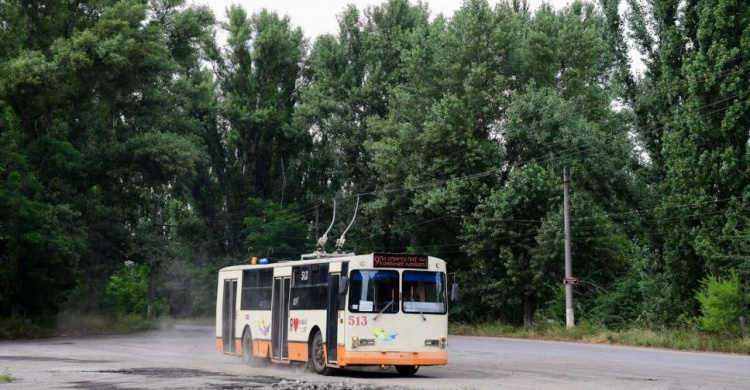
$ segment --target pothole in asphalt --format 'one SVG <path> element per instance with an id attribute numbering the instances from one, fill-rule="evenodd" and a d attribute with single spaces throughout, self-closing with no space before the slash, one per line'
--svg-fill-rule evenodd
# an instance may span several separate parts
<path id="1" fill-rule="evenodd" d="M 241 389 L 297 390 L 397 390 L 406 388 L 398 386 L 390 386 L 386 387 L 342 382 L 336 383 L 318 383 L 286 379 L 270 376 L 251 376 L 212 372 L 198 369 L 176 368 L 138 368 L 114 370 L 99 370 L 90 372 L 143 376 L 160 379 L 174 379 L 206 377 L 206 382 L 191 388 L 196 388 L 218 390 Z M 84 389 L 96 389 L 100 388 L 113 390 L 118 389 L 116 386 L 91 382 L 76 382 L 77 388 Z M 221 383 L 209 383 L 214 380 L 224 381 Z"/>
<path id="2" fill-rule="evenodd" d="M 113 363 L 113 361 L 103 360 L 90 360 L 82 359 L 62 358 L 50 357 L 28 356 L 0 356 L 0 360 L 17 361 L 49 362 L 76 363 L 91 363 L 95 364 L 108 363 Z"/>
<path id="3" fill-rule="evenodd" d="M 72 387 L 66 387 L 72 389 L 97 390 L 120 390 L 121 388 L 113 384 L 99 382 L 85 381 L 81 381 L 77 382 L 71 382 Z"/>
<path id="4" fill-rule="evenodd" d="M 296 380 L 282 380 L 282 381 L 267 388 L 274 390 L 406 390 L 407 388 L 399 386 L 391 386 L 385 387 L 366 384 L 358 384 L 347 382 L 321 383 L 307 382 Z"/>
<path id="5" fill-rule="evenodd" d="M 150 368 L 138 368 L 114 370 L 100 370 L 91 372 L 130 375 L 137 375 L 160 379 L 174 379 L 204 377 L 210 377 L 232 383 L 206 383 L 200 387 L 215 389 L 229 389 L 244 388 L 249 389 L 266 388 L 284 381 L 282 378 L 261 375 L 257 376 L 245 376 L 223 373 L 219 373 L 196 369 L 176 368 Z"/>
<path id="6" fill-rule="evenodd" d="M 643 378 L 625 377 L 619 377 L 614 379 L 629 381 L 636 381 L 636 382 L 640 381 L 645 382 L 657 381 L 660 379 L 650 378 Z"/>
<path id="7" fill-rule="evenodd" d="M 166 379 L 197 377 L 210 376 L 227 376 L 232 377 L 235 375 L 223 374 L 219 374 L 207 371 L 195 369 L 175 368 L 134 368 L 132 369 L 108 370 L 100 370 L 94 372 L 103 373 L 110 373 L 132 375 L 138 375 Z"/>

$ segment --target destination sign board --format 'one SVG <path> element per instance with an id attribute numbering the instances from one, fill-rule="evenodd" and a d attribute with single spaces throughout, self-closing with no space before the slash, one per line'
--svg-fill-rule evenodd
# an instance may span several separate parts
<path id="1" fill-rule="evenodd" d="M 400 268 L 423 269 L 428 269 L 428 257 L 424 255 L 396 254 L 374 254 L 374 268 Z"/>

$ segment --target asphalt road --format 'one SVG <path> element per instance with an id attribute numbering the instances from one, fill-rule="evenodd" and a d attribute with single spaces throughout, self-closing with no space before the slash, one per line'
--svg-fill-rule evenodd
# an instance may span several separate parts
<path id="1" fill-rule="evenodd" d="M 402 378 L 396 375 L 395 370 L 363 369 L 345 371 L 333 377 L 320 377 L 309 372 L 299 365 L 273 365 L 262 368 L 248 368 L 239 359 L 220 355 L 214 348 L 213 327 L 177 326 L 170 330 L 148 332 L 135 335 L 28 341 L 0 342 L 0 373 L 7 369 L 17 381 L 0 385 L 0 390 L 21 388 L 56 389 L 64 388 L 85 389 L 173 388 L 186 389 L 342 389 L 361 390 L 409 388 L 428 389 L 750 389 L 750 357 L 704 353 L 677 352 L 661 350 L 600 345 L 453 336 L 449 340 L 449 365 L 442 367 L 423 367 L 414 378 Z"/>

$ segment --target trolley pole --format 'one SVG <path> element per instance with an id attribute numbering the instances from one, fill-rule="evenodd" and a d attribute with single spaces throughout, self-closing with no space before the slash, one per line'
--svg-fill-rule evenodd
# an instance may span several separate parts
<path id="1" fill-rule="evenodd" d="M 564 224 L 565 246 L 565 274 L 566 280 L 573 277 L 572 270 L 571 247 L 570 219 L 569 200 L 569 180 L 566 169 L 564 167 L 563 172 L 564 196 Z M 566 327 L 570 329 L 575 326 L 573 299 L 573 285 L 568 283 L 565 284 L 566 302 Z"/>
<path id="2" fill-rule="evenodd" d="M 316 204 L 315 209 L 315 234 L 316 240 L 320 238 L 319 231 L 319 213 L 318 204 Z"/>

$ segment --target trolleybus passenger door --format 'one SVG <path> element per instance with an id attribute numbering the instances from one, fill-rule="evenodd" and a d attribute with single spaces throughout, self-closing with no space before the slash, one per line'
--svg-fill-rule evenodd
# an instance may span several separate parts
<path id="1" fill-rule="evenodd" d="M 272 351 L 273 359 L 278 360 L 288 360 L 289 303 L 290 277 L 274 278 L 273 286 L 272 329 Z"/>
<path id="2" fill-rule="evenodd" d="M 326 339 L 328 363 L 337 363 L 337 345 L 339 298 L 339 280 L 340 274 L 337 273 L 329 275 L 328 286 L 328 294 Z"/>
<path id="3" fill-rule="evenodd" d="M 237 280 L 225 280 L 223 288 L 222 322 L 222 329 L 223 349 L 225 353 L 236 353 L 234 340 L 235 330 L 236 304 L 236 300 Z"/>

